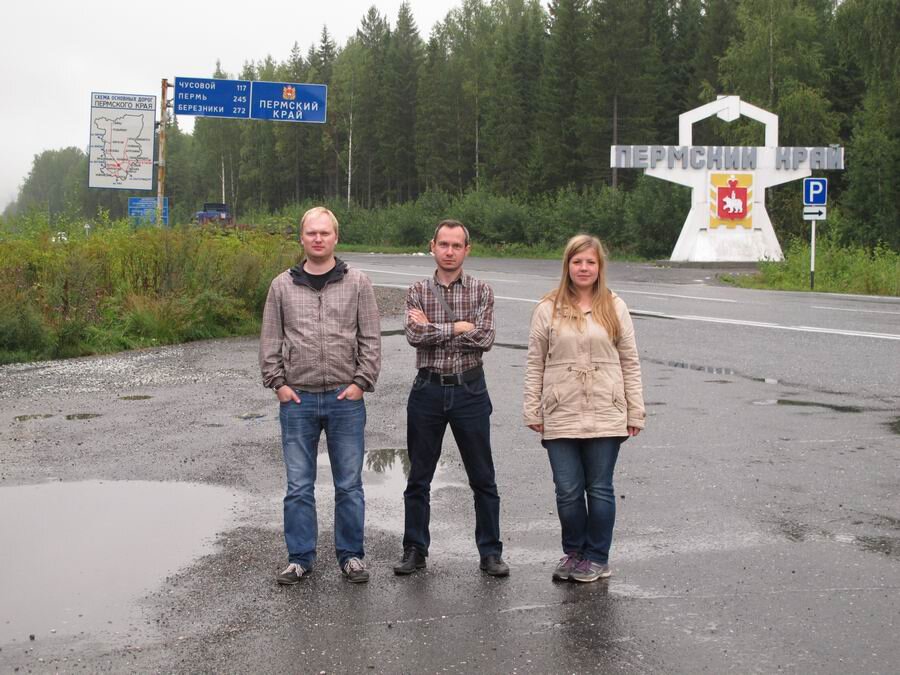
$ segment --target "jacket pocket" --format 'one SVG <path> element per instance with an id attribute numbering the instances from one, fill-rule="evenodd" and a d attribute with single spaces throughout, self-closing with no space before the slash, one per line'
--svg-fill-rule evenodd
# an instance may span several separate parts
<path id="1" fill-rule="evenodd" d="M 544 416 L 550 415 L 559 405 L 559 400 L 558 393 L 555 386 L 554 386 L 544 393 L 542 400 L 542 405 Z"/>
<path id="2" fill-rule="evenodd" d="M 617 410 L 621 413 L 626 413 L 626 403 L 623 397 L 616 391 L 613 391 L 613 404 Z"/>

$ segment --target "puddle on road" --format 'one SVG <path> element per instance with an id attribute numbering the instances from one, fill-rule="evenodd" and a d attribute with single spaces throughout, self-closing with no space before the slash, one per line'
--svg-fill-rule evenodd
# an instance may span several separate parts
<path id="1" fill-rule="evenodd" d="M 858 413 L 863 412 L 863 408 L 856 406 L 849 406 L 824 403 L 809 401 L 785 399 L 766 399 L 751 402 L 753 405 L 762 406 L 781 405 L 803 407 L 820 407 L 843 413 Z"/>
<path id="2" fill-rule="evenodd" d="M 67 414 L 65 417 L 66 420 L 84 420 L 97 418 L 103 415 L 96 413 L 77 413 L 75 414 Z"/>
<path id="3" fill-rule="evenodd" d="M 120 400 L 132 401 L 141 400 L 147 400 L 153 398 L 151 395 L 128 395 L 119 397 Z"/>
<path id="4" fill-rule="evenodd" d="M 3 610 L 0 620 L 0 644 L 28 644 L 30 634 L 37 640 L 86 634 L 96 641 L 100 634 L 127 633 L 142 618 L 135 603 L 171 574 L 212 550 L 215 534 L 229 526 L 239 499 L 230 489 L 199 484 L 138 481 L 89 481 L 0 488 L 0 539 L 5 554 L 0 555 L 0 594 Z"/>
<path id="5" fill-rule="evenodd" d="M 402 502 L 403 493 L 406 487 L 410 466 L 407 450 L 402 448 L 367 449 L 364 461 L 363 481 L 366 499 L 375 498 Z M 444 487 L 461 485 L 456 482 L 442 480 L 442 468 L 448 460 L 448 453 L 444 452 L 440 459 L 431 487 L 433 497 L 435 491 Z M 317 458 L 317 465 L 320 469 L 326 467 L 330 475 L 330 465 L 327 451 L 320 449 Z M 326 481 L 321 485 L 327 485 Z"/>
<path id="6" fill-rule="evenodd" d="M 51 414 L 29 414 L 25 415 L 21 415 L 14 417 L 15 421 L 20 422 L 31 421 L 31 420 L 52 418 L 55 415 Z"/>
<path id="7" fill-rule="evenodd" d="M 244 413 L 246 414 L 236 415 L 237 419 L 244 420 L 255 420 L 265 418 L 267 414 L 261 413 Z"/>

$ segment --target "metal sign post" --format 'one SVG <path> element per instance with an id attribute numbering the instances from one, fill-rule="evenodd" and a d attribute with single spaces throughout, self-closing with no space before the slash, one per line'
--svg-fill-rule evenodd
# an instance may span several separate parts
<path id="1" fill-rule="evenodd" d="M 810 264 L 810 291 L 814 290 L 815 258 L 815 247 L 816 225 L 818 219 L 826 220 L 827 190 L 827 178 L 805 178 L 803 182 L 803 195 L 804 209 L 803 214 L 804 220 L 812 220 L 811 229 Z"/>
<path id="2" fill-rule="evenodd" d="M 810 270 L 810 291 L 814 290 L 815 259 L 815 243 L 816 223 L 813 219 L 811 229 L 811 247 Z"/>

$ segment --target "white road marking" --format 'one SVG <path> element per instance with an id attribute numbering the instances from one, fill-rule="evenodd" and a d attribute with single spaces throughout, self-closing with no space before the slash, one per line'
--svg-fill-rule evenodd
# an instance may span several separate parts
<path id="1" fill-rule="evenodd" d="M 693 315 L 678 315 L 655 311 L 635 309 L 629 309 L 631 315 L 699 322 L 703 322 L 746 326 L 798 332 L 818 333 L 854 337 L 862 337 L 900 341 L 900 334 L 895 334 L 825 328 L 809 326 L 791 326 L 774 323 Z M 494 296 L 498 300 L 506 300 L 536 304 L 539 300 L 510 296 Z M 399 288 L 406 288 L 406 286 L 376 283 L 376 286 Z"/>
<path id="2" fill-rule="evenodd" d="M 724 299 L 682 295 L 658 292 L 638 291 L 629 289 L 621 288 L 617 290 L 617 292 L 623 294 L 627 293 L 654 296 L 658 296 L 678 298 L 726 303 L 737 303 L 738 301 L 731 299 Z"/>
<path id="3" fill-rule="evenodd" d="M 840 311 L 853 312 L 872 313 L 881 314 L 900 315 L 900 312 L 894 311 L 873 310 L 859 309 L 843 308 L 824 306 L 812 306 L 812 308 L 817 309 Z"/>
<path id="4" fill-rule="evenodd" d="M 387 269 L 355 268 L 362 272 L 414 277 L 423 278 L 427 278 L 431 276 L 433 272 L 433 268 L 429 268 L 429 270 L 418 273 L 401 272 Z M 519 280 L 506 278 L 502 279 L 485 277 L 479 275 L 477 278 L 483 281 L 487 281 L 507 283 L 519 283 Z"/>

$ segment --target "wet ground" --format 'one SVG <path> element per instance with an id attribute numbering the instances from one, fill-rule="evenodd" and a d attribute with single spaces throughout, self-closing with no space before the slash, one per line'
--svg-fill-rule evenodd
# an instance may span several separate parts
<path id="1" fill-rule="evenodd" d="M 212 341 L 118 355 L 0 367 L 0 671 L 39 672 L 583 672 L 896 672 L 900 618 L 900 404 L 894 344 L 848 336 L 758 336 L 743 328 L 636 316 L 648 407 L 648 429 L 624 445 L 617 471 L 618 517 L 610 582 L 585 585 L 550 582 L 559 536 L 547 459 L 535 436 L 520 424 L 521 386 L 529 305 L 498 299 L 498 341 L 485 363 L 494 407 L 493 429 L 506 558 L 513 569 L 509 579 L 492 579 L 478 573 L 471 498 L 454 444 L 448 436 L 432 494 L 432 548 L 426 572 L 396 579 L 390 568 L 400 549 L 405 458 L 405 399 L 413 374 L 413 357 L 395 316 L 384 319 L 384 366 L 377 393 L 367 397 L 367 556 L 373 575 L 369 585 L 346 584 L 333 561 L 332 500 L 327 455 L 321 453 L 317 495 L 320 523 L 319 564 L 312 575 L 297 587 L 279 588 L 272 580 L 285 558 L 281 529 L 282 472 L 275 401 L 259 384 L 255 339 Z M 498 296 L 538 297 L 541 285 L 506 293 L 498 281 Z M 379 300 L 401 307 L 402 290 L 381 290 Z M 847 357 L 864 363 L 852 377 L 844 376 Z M 647 292 L 689 295 L 698 292 L 652 287 Z M 663 275 L 697 275 L 697 270 L 665 270 Z M 625 268 L 630 281 L 645 273 Z"/>

